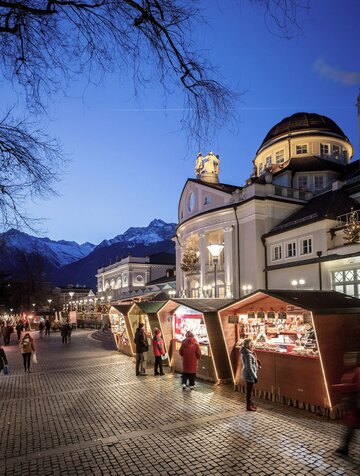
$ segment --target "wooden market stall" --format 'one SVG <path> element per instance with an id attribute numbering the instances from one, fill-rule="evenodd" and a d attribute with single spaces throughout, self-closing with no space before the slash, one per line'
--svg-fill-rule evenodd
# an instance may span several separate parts
<path id="1" fill-rule="evenodd" d="M 147 364 L 154 364 L 154 358 L 152 350 L 152 338 L 154 334 L 154 328 L 161 328 L 161 324 L 158 317 L 157 313 L 164 305 L 166 301 L 144 301 L 133 303 L 128 313 L 130 326 L 129 331 L 129 337 L 133 352 L 135 355 L 136 351 L 134 340 L 136 329 L 140 322 L 144 323 L 146 333 L 148 338 L 149 350 L 147 357 Z M 168 359 L 164 359 L 163 365 L 168 365 Z"/>
<path id="2" fill-rule="evenodd" d="M 243 338 L 252 338 L 255 343 L 255 351 L 261 364 L 258 383 L 254 386 L 258 395 L 274 401 L 278 401 L 336 417 L 339 396 L 331 386 L 339 382 L 343 371 L 343 357 L 345 352 L 360 351 L 360 300 L 334 291 L 273 290 L 258 290 L 225 308 L 219 312 L 226 343 L 228 359 L 231 365 L 233 381 L 237 390 L 244 391 L 244 383 L 241 378 L 242 365 L 239 352 Z"/>
<path id="3" fill-rule="evenodd" d="M 219 310 L 235 301 L 227 299 L 173 299 L 169 301 L 159 310 L 158 315 L 166 345 L 169 350 L 170 366 L 176 372 L 182 372 L 182 361 L 178 351 L 185 336 L 187 330 L 191 330 L 199 343 L 202 354 L 201 358 L 199 362 L 197 376 L 201 379 L 216 382 L 231 380 L 231 371 L 229 362 L 226 356 L 227 352 L 218 314 Z"/>
<path id="4" fill-rule="evenodd" d="M 120 305 L 112 305 L 110 309 L 109 314 L 111 329 L 113 333 L 118 350 L 118 351 L 130 356 L 133 356 L 133 351 L 132 347 L 130 343 L 131 328 L 128 313 L 132 306 L 132 304 L 122 304 Z"/>

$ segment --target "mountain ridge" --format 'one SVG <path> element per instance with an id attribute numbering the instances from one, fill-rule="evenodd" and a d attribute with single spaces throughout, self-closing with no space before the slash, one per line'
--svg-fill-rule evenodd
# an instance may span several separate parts
<path id="1" fill-rule="evenodd" d="M 32 267 L 41 268 L 43 277 L 55 285 L 84 284 L 91 287 L 95 286 L 95 275 L 98 268 L 108 264 L 110 260 L 114 262 L 130 253 L 136 256 L 144 256 L 162 252 L 174 254 L 174 244 L 171 240 L 175 233 L 176 223 L 167 223 L 160 219 L 154 219 L 145 227 L 131 227 L 123 233 L 108 240 L 104 240 L 97 245 L 87 242 L 80 245 L 74 241 L 61 240 L 55 241 L 47 237 L 39 238 L 17 230 L 12 229 L 0 234 L 0 272 L 10 279 L 21 279 L 22 275 L 28 275 Z"/>

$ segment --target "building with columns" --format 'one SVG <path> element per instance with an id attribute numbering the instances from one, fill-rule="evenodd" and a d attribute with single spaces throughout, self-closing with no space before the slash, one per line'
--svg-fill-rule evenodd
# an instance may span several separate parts
<path id="1" fill-rule="evenodd" d="M 165 252 L 143 257 L 128 256 L 110 265 L 98 269 L 96 276 L 97 280 L 97 299 L 114 303 L 131 298 L 141 297 L 158 293 L 162 291 L 172 291 L 175 283 L 175 270 L 174 255 Z"/>
<path id="2" fill-rule="evenodd" d="M 289 289 L 293 288 L 335 290 L 360 297 L 360 172 L 359 161 L 354 161 L 352 144 L 338 125 L 328 117 L 312 113 L 298 113 L 279 121 L 266 135 L 253 160 L 253 172 L 244 186 L 220 183 L 220 158 L 211 152 L 205 156 L 198 154 L 195 167 L 196 178 L 188 178 L 181 194 L 178 211 L 178 224 L 174 239 L 176 247 L 176 283 L 178 296 L 193 298 L 209 297 L 238 298 L 254 289 Z M 214 257 L 213 249 L 208 245 L 219 245 Z"/>

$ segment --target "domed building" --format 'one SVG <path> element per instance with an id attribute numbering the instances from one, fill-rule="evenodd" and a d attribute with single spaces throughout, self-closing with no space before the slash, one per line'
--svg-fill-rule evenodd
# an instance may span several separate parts
<path id="1" fill-rule="evenodd" d="M 212 152 L 205 156 L 198 154 L 195 168 L 196 178 L 187 180 L 180 198 L 176 234 L 177 296 L 193 298 L 209 297 L 238 298 L 254 289 L 289 289 L 293 288 L 335 290 L 360 297 L 360 174 L 359 161 L 353 161 L 353 148 L 348 138 L 337 124 L 328 117 L 313 113 L 300 112 L 285 118 L 269 130 L 261 144 L 253 161 L 254 169 L 244 186 L 220 183 L 220 159 Z"/>

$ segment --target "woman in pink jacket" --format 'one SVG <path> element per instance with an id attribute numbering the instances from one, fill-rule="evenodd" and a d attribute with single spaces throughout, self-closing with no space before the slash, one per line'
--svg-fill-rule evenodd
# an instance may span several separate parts
<path id="1" fill-rule="evenodd" d="M 162 358 L 165 354 L 165 349 L 164 342 L 162 338 L 160 329 L 156 328 L 154 330 L 154 336 L 152 341 L 153 347 L 153 351 L 155 359 L 154 370 L 154 374 L 155 376 L 159 375 L 163 376 L 165 375 L 163 371 Z"/>
<path id="2" fill-rule="evenodd" d="M 182 388 L 185 389 L 187 388 L 187 382 L 189 382 L 189 388 L 194 390 L 195 386 L 195 381 L 198 362 L 201 356 L 200 348 L 192 332 L 187 330 L 186 337 L 183 341 L 179 350 L 179 353 L 183 360 Z"/>

